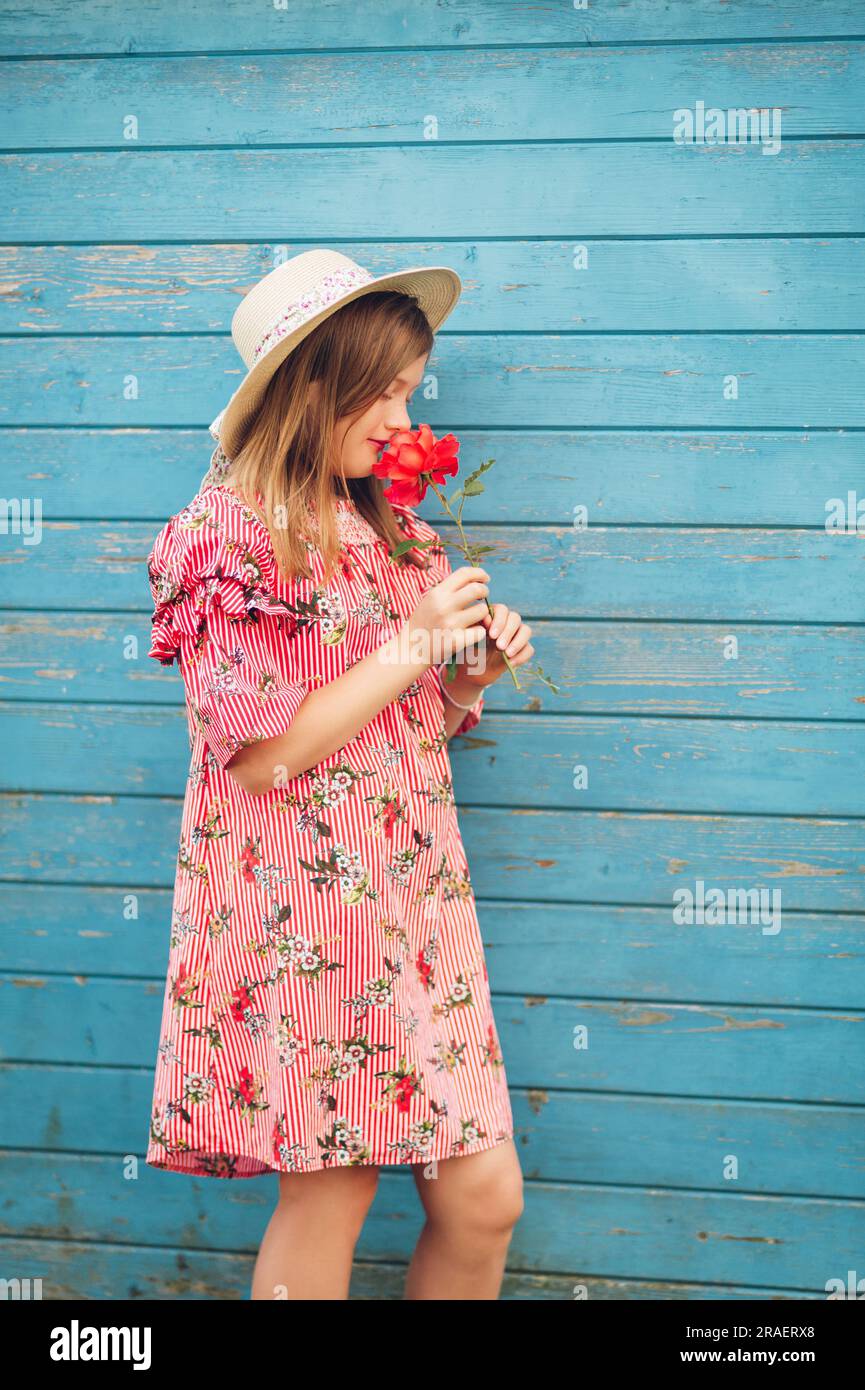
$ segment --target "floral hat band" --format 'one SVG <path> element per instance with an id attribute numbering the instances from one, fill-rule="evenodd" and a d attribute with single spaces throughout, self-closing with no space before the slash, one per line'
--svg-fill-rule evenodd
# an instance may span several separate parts
<path id="1" fill-rule="evenodd" d="M 376 290 L 393 290 L 415 297 L 435 333 L 457 304 L 463 286 L 459 276 L 450 266 L 415 267 L 378 276 L 338 251 L 319 247 L 291 257 L 266 275 L 244 296 L 232 316 L 231 337 L 246 367 L 245 378 L 209 428 L 218 445 L 210 467 L 220 452 L 226 461 L 234 457 L 262 401 L 269 380 L 291 351 L 328 316 L 362 295 Z"/>
<path id="2" fill-rule="evenodd" d="M 360 266 L 342 271 L 336 271 L 326 277 L 299 301 L 289 306 L 270 327 L 253 352 L 253 363 L 309 317 L 344 297 L 347 292 L 359 285 L 369 284 L 374 277 Z"/>

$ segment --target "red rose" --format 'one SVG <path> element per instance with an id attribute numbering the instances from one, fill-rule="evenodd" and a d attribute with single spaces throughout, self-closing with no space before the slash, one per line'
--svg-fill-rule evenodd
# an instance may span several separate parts
<path id="1" fill-rule="evenodd" d="M 459 442 L 452 433 L 437 440 L 428 425 L 424 424 L 414 431 L 396 431 L 371 469 L 374 475 L 391 479 L 391 486 L 385 490 L 385 496 L 393 503 L 415 506 L 422 500 L 430 483 L 443 484 L 447 476 L 455 476 L 458 471 L 457 457 Z"/>

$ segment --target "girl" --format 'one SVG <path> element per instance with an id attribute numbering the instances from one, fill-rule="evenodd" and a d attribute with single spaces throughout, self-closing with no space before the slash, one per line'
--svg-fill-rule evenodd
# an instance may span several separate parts
<path id="1" fill-rule="evenodd" d="M 478 725 L 487 686 L 532 656 L 529 628 L 502 603 L 486 609 L 489 574 L 479 567 L 451 568 L 437 532 L 407 506 L 389 504 L 372 465 L 394 431 L 411 428 L 407 405 L 420 384 L 436 330 L 460 296 L 460 280 L 450 268 L 424 268 L 376 278 L 337 251 L 313 250 L 287 261 L 252 289 L 234 314 L 231 331 L 249 372 L 218 420 L 218 447 L 197 495 L 159 532 L 147 561 L 154 606 L 151 657 L 182 669 L 192 759 L 183 812 L 147 1162 L 162 1169 L 230 1178 L 279 1173 L 279 1198 L 255 1264 L 251 1298 L 346 1299 L 356 1241 L 384 1163 L 410 1166 L 427 1219 L 407 1273 L 406 1298 L 495 1299 L 523 1198 L 512 1116 L 469 872 L 453 799 L 447 740 Z M 436 543 L 391 560 L 393 548 L 407 538 Z M 445 687 L 442 666 L 455 656 L 458 675 Z"/>

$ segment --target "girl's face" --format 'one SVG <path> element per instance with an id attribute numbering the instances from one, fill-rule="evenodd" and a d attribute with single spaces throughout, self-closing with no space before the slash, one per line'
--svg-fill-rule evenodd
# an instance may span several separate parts
<path id="1" fill-rule="evenodd" d="M 423 354 L 401 370 L 379 398 L 353 423 L 349 417 L 338 419 L 336 427 L 337 446 L 341 448 L 341 464 L 346 476 L 353 478 L 369 476 L 381 450 L 394 431 L 412 429 L 408 405 L 422 380 L 428 354 Z"/>

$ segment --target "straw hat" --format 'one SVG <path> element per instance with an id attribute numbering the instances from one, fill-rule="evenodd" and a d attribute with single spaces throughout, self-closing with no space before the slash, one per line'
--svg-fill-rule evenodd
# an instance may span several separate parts
<path id="1" fill-rule="evenodd" d="M 457 304 L 462 288 L 461 279 L 451 267 L 414 267 L 378 277 L 337 250 L 317 248 L 295 255 L 262 278 L 243 298 L 232 317 L 231 335 L 248 373 L 210 428 L 222 454 L 230 460 L 241 444 L 247 427 L 261 403 L 268 382 L 295 346 L 336 310 L 370 291 L 393 290 L 416 296 L 434 333 Z"/>

